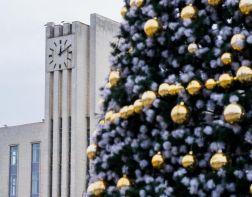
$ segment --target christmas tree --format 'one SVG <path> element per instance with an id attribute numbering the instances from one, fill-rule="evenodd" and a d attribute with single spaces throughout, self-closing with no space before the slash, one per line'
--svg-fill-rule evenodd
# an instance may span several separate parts
<path id="1" fill-rule="evenodd" d="M 124 20 L 121 26 L 118 42 L 112 44 L 111 70 L 107 84 L 102 90 L 104 115 L 101 119 L 92 142 L 87 151 L 91 164 L 88 192 L 90 196 L 118 197 L 123 196 L 162 197 L 198 196 L 203 197 L 250 196 L 252 192 L 252 73 L 251 65 L 252 53 L 252 0 L 126 0 L 121 12 Z"/>

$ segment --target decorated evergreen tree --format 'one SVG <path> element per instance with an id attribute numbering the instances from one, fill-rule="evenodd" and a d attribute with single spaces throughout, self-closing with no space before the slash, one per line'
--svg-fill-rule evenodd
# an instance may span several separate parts
<path id="1" fill-rule="evenodd" d="M 87 153 L 91 163 L 88 192 L 89 196 L 118 197 L 122 196 L 159 197 L 167 197 L 196 196 L 205 197 L 240 196 L 244 197 L 252 195 L 252 71 L 250 67 L 252 62 L 252 0 L 126 0 L 124 6 L 121 11 L 124 21 L 121 26 L 117 43 L 112 44 L 111 70 L 107 84 L 102 90 L 103 104 L 103 115 L 93 138 L 93 144 L 88 147 Z"/>

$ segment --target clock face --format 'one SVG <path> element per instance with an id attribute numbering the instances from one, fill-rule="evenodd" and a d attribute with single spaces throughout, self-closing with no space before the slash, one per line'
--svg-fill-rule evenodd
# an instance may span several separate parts
<path id="1" fill-rule="evenodd" d="M 66 36 L 48 39 L 47 48 L 47 60 L 48 70 L 50 71 L 67 69 L 72 68 L 73 62 L 73 36 L 69 35 L 71 36 Z"/>

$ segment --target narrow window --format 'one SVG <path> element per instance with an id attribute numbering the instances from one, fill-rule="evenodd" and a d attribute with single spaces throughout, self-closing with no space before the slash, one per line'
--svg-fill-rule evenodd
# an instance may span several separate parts
<path id="1" fill-rule="evenodd" d="M 39 197 L 40 189 L 40 145 L 39 143 L 35 143 L 33 144 L 32 145 L 32 155 L 31 172 L 31 197 Z"/>
<path id="2" fill-rule="evenodd" d="M 10 160 L 9 177 L 9 197 L 17 197 L 17 179 L 18 161 L 18 146 L 11 146 L 10 149 Z"/>

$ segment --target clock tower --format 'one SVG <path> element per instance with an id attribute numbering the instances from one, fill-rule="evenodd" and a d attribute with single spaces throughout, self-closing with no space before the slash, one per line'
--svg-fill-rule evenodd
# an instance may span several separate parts
<path id="1" fill-rule="evenodd" d="M 49 171 L 48 176 L 48 189 L 50 197 L 58 197 L 81 196 L 85 189 L 86 167 L 87 166 L 86 159 L 84 154 L 86 149 L 88 126 L 88 106 L 85 98 L 88 98 L 88 90 L 89 58 L 89 27 L 81 22 L 75 22 L 71 23 L 65 23 L 62 25 L 55 25 L 49 22 L 46 28 L 46 101 L 45 117 L 47 128 L 49 142 L 48 143 L 48 167 Z"/>

